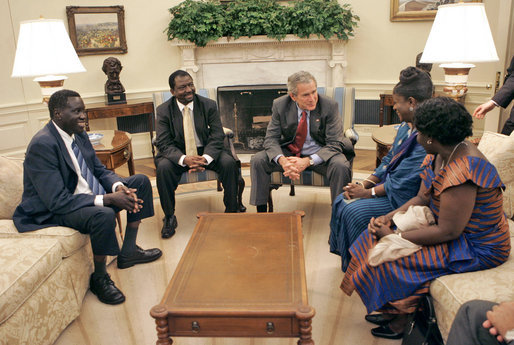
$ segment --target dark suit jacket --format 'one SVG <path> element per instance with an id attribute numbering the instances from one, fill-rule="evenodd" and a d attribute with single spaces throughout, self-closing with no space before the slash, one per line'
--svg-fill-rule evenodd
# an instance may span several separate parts
<path id="1" fill-rule="evenodd" d="M 354 155 L 354 149 L 349 139 L 344 138 L 342 120 L 338 112 L 338 106 L 336 102 L 320 94 L 316 108 L 310 112 L 309 121 L 309 129 L 311 138 L 322 148 L 316 153 L 326 162 L 334 155 L 344 153 L 349 161 Z M 285 95 L 274 100 L 272 108 L 272 117 L 268 125 L 264 145 L 267 155 L 270 160 L 283 153 L 282 149 L 294 141 L 295 136 L 298 123 L 298 113 L 296 104 L 289 95 Z"/>
<path id="2" fill-rule="evenodd" d="M 55 214 L 65 214 L 87 206 L 94 206 L 95 195 L 81 194 L 73 195 L 78 182 L 78 176 L 73 165 L 71 158 L 61 137 L 53 123 L 51 121 L 34 136 L 28 146 L 24 163 L 24 190 L 21 203 L 16 209 L 13 218 L 15 224 L 19 232 L 33 231 L 42 228 L 57 225 L 46 222 Z M 104 167 L 98 159 L 86 133 L 75 134 L 76 142 L 80 149 L 89 168 L 98 179 L 106 191 L 111 191 L 114 183 L 123 179 Z"/>
<path id="3" fill-rule="evenodd" d="M 507 70 L 507 74 L 505 78 L 503 86 L 497 92 L 492 99 L 494 101 L 501 107 L 506 108 L 514 98 L 514 56 L 511 61 L 510 66 Z"/>
<path id="4" fill-rule="evenodd" d="M 157 159 L 164 157 L 177 164 L 181 156 L 185 154 L 185 146 L 182 111 L 180 112 L 175 96 L 157 107 L 156 134 L 156 145 L 158 149 Z M 212 100 L 195 94 L 193 102 L 193 109 L 195 128 L 197 134 L 203 145 L 203 154 L 207 154 L 216 160 L 219 156 L 224 147 L 224 133 L 216 103 Z"/>

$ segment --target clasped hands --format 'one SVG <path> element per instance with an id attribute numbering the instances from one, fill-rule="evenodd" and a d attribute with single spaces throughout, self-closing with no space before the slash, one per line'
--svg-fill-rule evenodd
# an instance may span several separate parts
<path id="1" fill-rule="evenodd" d="M 309 157 L 302 157 L 304 158 L 293 156 L 286 157 L 282 155 L 278 160 L 278 162 L 282 167 L 284 171 L 283 175 L 293 180 L 299 180 L 301 172 L 303 172 L 306 168 L 310 166 L 310 161 Z"/>
<path id="2" fill-rule="evenodd" d="M 114 193 L 109 193 L 104 195 L 104 205 L 106 206 L 113 205 L 121 209 L 127 210 L 130 213 L 135 213 L 139 212 L 142 208 L 143 200 L 138 198 L 136 193 L 136 189 L 126 187 L 125 185 L 118 185 Z"/>
<path id="3" fill-rule="evenodd" d="M 207 165 L 207 160 L 202 156 L 197 155 L 195 156 L 186 156 L 184 159 L 183 163 L 189 168 L 189 172 L 201 172 L 205 170 L 205 166 Z"/>
<path id="4" fill-rule="evenodd" d="M 380 216 L 378 217 L 372 217 L 368 225 L 368 230 L 371 235 L 377 240 L 387 235 L 395 233 L 392 229 L 393 221 L 387 216 Z"/>
<path id="5" fill-rule="evenodd" d="M 484 328 L 489 329 L 489 333 L 497 338 L 500 343 L 504 341 L 504 337 L 508 331 L 514 329 L 514 300 L 509 302 L 504 302 L 497 305 L 493 306 L 492 310 L 487 312 L 487 319 L 482 324 Z"/>
<path id="6" fill-rule="evenodd" d="M 368 198 L 372 195 L 371 194 L 370 190 L 365 188 L 364 187 L 361 183 L 357 182 L 355 183 L 349 183 L 344 187 L 343 188 L 343 194 L 345 198 L 347 200 L 359 198 Z"/>

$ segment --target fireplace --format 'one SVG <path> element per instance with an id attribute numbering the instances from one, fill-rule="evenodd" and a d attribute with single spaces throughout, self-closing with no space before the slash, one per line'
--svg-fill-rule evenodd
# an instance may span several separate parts
<path id="1" fill-rule="evenodd" d="M 235 148 L 238 153 L 254 153 L 263 150 L 263 144 L 268 123 L 271 118 L 273 100 L 287 93 L 287 86 L 283 84 L 273 84 L 269 85 L 253 85 L 231 86 L 222 86 L 217 88 L 217 95 L 220 115 L 223 126 L 232 129 L 234 133 L 234 144 Z"/>

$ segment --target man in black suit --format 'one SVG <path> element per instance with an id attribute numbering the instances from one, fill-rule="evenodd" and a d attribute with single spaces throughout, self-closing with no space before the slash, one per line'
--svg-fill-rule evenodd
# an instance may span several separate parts
<path id="1" fill-rule="evenodd" d="M 175 215 L 175 191 L 183 173 L 189 171 L 203 171 L 207 169 L 217 172 L 224 188 L 224 198 L 225 212 L 237 212 L 238 207 L 237 196 L 237 186 L 239 171 L 236 162 L 232 156 L 224 150 L 224 133 L 216 103 L 212 100 L 195 94 L 195 88 L 192 77 L 186 72 L 182 70 L 177 70 L 170 75 L 169 80 L 170 89 L 173 96 L 157 108 L 156 133 L 156 145 L 158 149 L 158 153 L 155 159 L 157 184 L 162 208 L 165 215 L 161 232 L 162 238 L 168 238 L 174 235 L 177 224 L 177 219 Z"/>
<path id="2" fill-rule="evenodd" d="M 351 181 L 352 174 L 351 167 L 351 161 L 355 155 L 353 146 L 349 139 L 343 137 L 343 127 L 336 102 L 317 93 L 317 84 L 315 79 L 309 72 L 302 71 L 292 74 L 288 79 L 288 94 L 274 100 L 272 108 L 272 116 L 268 126 L 264 144 L 265 150 L 254 155 L 251 160 L 251 190 L 250 203 L 257 206 L 257 212 L 266 212 L 272 171 L 280 171 L 292 180 L 296 180 L 304 170 L 309 169 L 326 176 L 330 183 L 331 197 L 332 201 L 343 191 L 343 187 Z"/>
<path id="3" fill-rule="evenodd" d="M 507 73 L 505 77 L 503 86 L 499 89 L 492 99 L 476 108 L 472 116 L 482 119 L 489 111 L 493 109 L 497 106 L 501 106 L 502 108 L 506 108 L 514 98 L 514 55 L 511 60 L 509 68 L 507 69 Z M 509 119 L 505 123 L 501 132 L 501 133 L 509 136 L 514 129 L 514 106 L 511 111 Z"/>
<path id="4" fill-rule="evenodd" d="M 84 104 L 79 94 L 70 90 L 61 90 L 52 95 L 48 104 L 51 121 L 34 136 L 28 146 L 24 163 L 24 190 L 21 203 L 16 209 L 12 218 L 19 232 L 25 232 L 53 226 L 65 226 L 70 227 L 90 236 L 94 259 L 95 269 L 90 279 L 90 289 L 103 302 L 109 304 L 119 304 L 125 300 L 125 296 L 114 284 L 106 270 L 106 255 L 118 255 L 117 264 L 119 268 L 127 268 L 137 264 L 154 261 L 162 255 L 159 249 L 144 250 L 136 245 L 137 232 L 141 219 L 153 216 L 152 188 L 148 179 L 145 175 L 136 175 L 123 179 L 105 168 L 98 159 L 85 131 L 86 116 Z M 116 213 L 123 209 L 127 210 L 127 224 L 125 238 L 120 252 L 115 233 Z"/>

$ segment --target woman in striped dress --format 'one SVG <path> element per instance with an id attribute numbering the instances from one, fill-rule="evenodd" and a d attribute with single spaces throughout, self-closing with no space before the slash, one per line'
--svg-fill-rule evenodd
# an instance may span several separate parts
<path id="1" fill-rule="evenodd" d="M 420 296 L 428 292 L 430 282 L 437 277 L 448 274 L 487 269 L 498 266 L 507 260 L 510 250 L 509 229 L 503 210 L 502 191 L 503 185 L 495 168 L 474 145 L 464 139 L 472 134 L 472 119 L 464 107 L 450 98 L 441 97 L 424 101 L 416 110 L 414 123 L 419 132 L 417 140 L 429 154 L 423 163 L 422 182 L 418 195 L 398 209 L 378 218 L 372 218 L 366 231 L 355 241 L 350 250 L 352 258 L 341 285 L 342 290 L 349 295 L 356 290 L 364 303 L 368 312 L 379 311 L 384 314 L 367 315 L 366 320 L 381 325 L 370 332 L 376 336 L 394 339 L 402 337 L 407 315 L 414 311 Z M 368 253 L 380 238 L 393 233 L 392 216 L 399 211 L 404 211 L 411 205 L 424 205 L 430 208 L 436 219 L 437 224 L 402 233 L 403 238 L 422 246 L 419 251 L 411 255 L 373 267 L 368 262 Z"/>
<path id="2" fill-rule="evenodd" d="M 349 247 L 365 229 L 371 218 L 383 215 L 397 208 L 415 196 L 419 188 L 421 180 L 419 176 L 422 170 L 421 165 L 426 154 L 425 150 L 416 141 L 417 132 L 412 123 L 414 110 L 418 104 L 432 96 L 433 85 L 429 75 L 425 72 L 415 67 L 408 67 L 400 72 L 400 80 L 393 90 L 394 108 L 402 122 L 399 127 L 392 147 L 379 166 L 362 184 L 350 183 L 344 188 L 344 192 L 337 197 L 333 204 L 330 226 L 331 230 L 329 243 L 331 253 L 341 256 L 341 264 L 343 272 L 347 269 L 350 260 Z"/>

